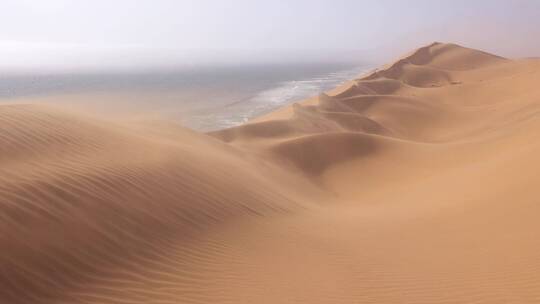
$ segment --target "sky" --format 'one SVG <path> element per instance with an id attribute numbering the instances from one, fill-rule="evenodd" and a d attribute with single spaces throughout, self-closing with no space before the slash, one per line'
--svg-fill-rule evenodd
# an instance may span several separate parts
<path id="1" fill-rule="evenodd" d="M 0 68 L 7 70 L 28 69 L 33 70 L 159 67 L 206 64 L 278 63 L 324 61 L 383 61 L 432 41 L 453 42 L 511 57 L 540 56 L 540 1 L 534 0 L 430 0 L 286 0 L 42 0 L 0 0 Z"/>

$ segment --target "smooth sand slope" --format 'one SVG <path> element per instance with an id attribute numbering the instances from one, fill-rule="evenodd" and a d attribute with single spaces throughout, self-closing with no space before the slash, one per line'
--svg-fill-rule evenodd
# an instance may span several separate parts
<path id="1" fill-rule="evenodd" d="M 56 107 L 41 105 L 0 105 L 0 303 L 427 303 L 540 303 L 540 104 L 540 59 L 511 60 L 451 44 L 435 43 L 419 49 L 389 65 L 326 94 L 287 107 L 239 127 L 202 135 L 161 121 L 125 122 L 99 119 Z"/>

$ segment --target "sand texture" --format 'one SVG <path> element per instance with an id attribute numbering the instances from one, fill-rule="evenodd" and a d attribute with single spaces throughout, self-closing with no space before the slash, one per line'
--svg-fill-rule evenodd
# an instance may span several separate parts
<path id="1" fill-rule="evenodd" d="M 417 50 L 392 63 L 325 94 L 288 106 L 241 126 L 204 135 L 158 119 L 123 120 L 93 116 L 56 105 L 18 103 L 0 106 L 0 303 L 23 304 L 258 303 L 540 303 L 540 59 L 511 60 L 452 44 L 433 43 Z"/>

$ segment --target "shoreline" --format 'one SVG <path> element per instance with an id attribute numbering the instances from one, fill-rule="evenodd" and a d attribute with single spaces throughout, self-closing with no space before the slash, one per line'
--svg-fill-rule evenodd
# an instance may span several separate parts
<path id="1" fill-rule="evenodd" d="M 182 78 L 173 75 L 149 81 L 150 74 L 143 78 L 128 74 L 119 78 L 112 79 L 106 88 L 101 75 L 95 75 L 93 79 L 80 78 L 67 79 L 57 78 L 36 80 L 34 89 L 30 88 L 25 90 L 38 90 L 32 96 L 14 96 L 1 99 L 1 103 L 50 103 L 75 107 L 79 107 L 85 111 L 94 111 L 100 115 L 105 115 L 109 110 L 119 114 L 124 109 L 130 109 L 124 115 L 142 116 L 146 113 L 150 112 L 178 122 L 195 130 L 204 131 L 216 130 L 239 125 L 256 116 L 268 113 L 295 100 L 300 100 L 332 87 L 349 78 L 352 72 L 365 69 L 361 66 L 350 67 L 322 72 L 296 72 L 294 66 L 287 70 L 281 66 L 282 71 L 273 71 L 271 66 L 266 68 L 270 70 L 251 71 L 247 74 L 238 73 L 232 70 L 225 81 L 222 76 L 211 74 L 191 74 Z M 64 92 L 38 93 L 39 90 L 58 90 L 65 85 Z M 264 77 L 260 80 L 243 81 L 247 77 Z M 313 67 L 309 69 L 329 70 L 330 66 L 321 65 L 321 68 Z M 5 79 L 0 84 L 0 92 L 3 87 L 11 83 Z M 274 73 L 274 76 L 260 76 L 268 73 Z M 188 85 L 185 81 L 197 81 Z M 88 87 L 81 91 L 76 87 Z M 289 73 L 296 73 L 294 79 Z M 137 86 L 138 81 L 142 83 L 142 87 Z M 106 105 L 99 104 L 106 100 Z M 265 77 L 271 77 L 264 81 Z"/>

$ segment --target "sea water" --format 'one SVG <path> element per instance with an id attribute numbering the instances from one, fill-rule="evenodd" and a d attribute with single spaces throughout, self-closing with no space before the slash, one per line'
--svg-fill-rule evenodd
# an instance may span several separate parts
<path id="1" fill-rule="evenodd" d="M 37 96 L 53 96 L 62 94 L 115 93 L 143 93 L 149 95 L 147 103 L 152 105 L 152 109 L 162 109 L 162 115 L 193 129 L 201 131 L 208 131 L 237 126 L 253 118 L 272 111 L 296 101 L 317 95 L 356 77 L 369 68 L 366 64 L 349 63 L 329 64 L 321 64 L 229 66 L 225 67 L 199 67 L 154 71 L 77 73 L 0 75 L 0 101 L 5 100 L 31 98 Z M 165 94 L 169 98 L 162 98 Z"/>

